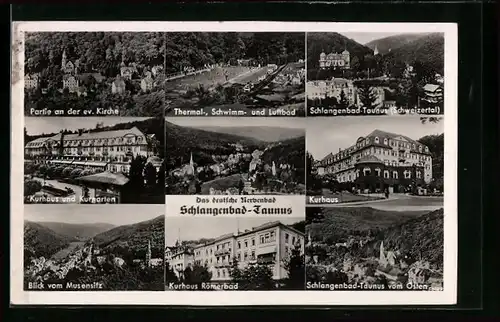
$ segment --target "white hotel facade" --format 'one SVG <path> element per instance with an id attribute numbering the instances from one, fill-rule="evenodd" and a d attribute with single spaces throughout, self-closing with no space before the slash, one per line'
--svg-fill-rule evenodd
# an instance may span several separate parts
<path id="1" fill-rule="evenodd" d="M 292 249 L 299 246 L 302 254 L 304 254 L 304 233 L 279 222 L 275 221 L 241 232 L 221 236 L 208 243 L 187 247 L 178 247 L 167 249 L 166 260 L 177 276 L 181 277 L 185 269 L 194 265 L 206 266 L 212 274 L 211 282 L 226 281 L 231 279 L 230 274 L 233 258 L 237 260 L 239 267 L 243 268 L 252 263 L 267 264 L 271 266 L 274 280 L 280 280 L 288 277 L 285 268 L 285 262 L 290 257 Z"/>
<path id="2" fill-rule="evenodd" d="M 156 156 L 158 151 L 157 142 L 153 135 L 147 135 L 141 132 L 136 126 L 132 128 L 125 130 L 104 131 L 73 134 L 64 134 L 60 133 L 51 137 L 39 138 L 27 143 L 25 147 L 25 159 L 31 160 L 37 163 L 46 163 L 56 165 L 62 165 L 75 166 L 85 168 L 92 168 L 104 171 L 128 173 L 132 157 L 142 156 L 148 158 L 148 161 L 158 168 L 162 161 Z"/>

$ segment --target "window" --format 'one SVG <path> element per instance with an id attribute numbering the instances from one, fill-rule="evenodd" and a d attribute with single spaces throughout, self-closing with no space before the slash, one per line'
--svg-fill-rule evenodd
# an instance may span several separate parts
<path id="1" fill-rule="evenodd" d="M 263 244 L 265 243 L 265 236 L 264 235 L 260 235 L 260 243 Z"/>
<path id="2" fill-rule="evenodd" d="M 417 171 L 416 174 L 416 176 L 419 180 L 421 177 L 421 171 Z"/>
<path id="3" fill-rule="evenodd" d="M 419 146 L 419 152 L 422 152 L 422 146 Z"/>
<path id="4" fill-rule="evenodd" d="M 379 138 L 377 137 L 375 137 L 374 141 L 376 142 L 374 143 L 379 143 Z"/>
<path id="5" fill-rule="evenodd" d="M 427 147 L 425 147 L 425 151 L 428 152 L 429 152 L 429 148 Z"/>
<path id="6" fill-rule="evenodd" d="M 255 258 L 255 251 L 252 251 L 251 255 L 251 259 L 254 260 Z"/>
<path id="7" fill-rule="evenodd" d="M 397 171 L 393 171 L 393 177 L 394 179 L 398 179 L 398 172 Z"/>
<path id="8" fill-rule="evenodd" d="M 217 270 L 217 276 L 220 277 L 220 270 Z"/>
<path id="9" fill-rule="evenodd" d="M 404 173 L 404 177 L 407 179 L 411 178 L 411 171 L 407 170 L 405 170 Z"/>
<path id="10" fill-rule="evenodd" d="M 388 178 L 387 179 L 391 176 L 390 175 L 388 170 L 384 170 L 384 178 Z"/>
<path id="11" fill-rule="evenodd" d="M 369 176 L 371 172 L 371 169 L 369 168 L 364 168 L 363 171 L 364 176 Z"/>
<path id="12" fill-rule="evenodd" d="M 288 243 L 289 239 L 289 234 L 287 233 L 285 233 L 285 243 Z"/>
<path id="13" fill-rule="evenodd" d="M 295 244 L 295 240 L 296 241 L 294 236 L 293 238 L 292 236 L 292 244 Z"/>
<path id="14" fill-rule="evenodd" d="M 384 138 L 384 144 L 387 145 L 388 143 L 388 139 L 386 138 Z"/>
<path id="15" fill-rule="evenodd" d="M 238 249 L 241 249 L 241 242 L 238 242 Z"/>
<path id="16" fill-rule="evenodd" d="M 380 168 L 376 168 L 376 170 L 375 168 L 376 176 L 380 176 L 381 174 L 381 169 Z"/>
<path id="17" fill-rule="evenodd" d="M 255 240 L 256 239 L 252 238 L 252 246 L 255 246 Z"/>
<path id="18" fill-rule="evenodd" d="M 248 248 L 248 240 L 245 240 L 244 242 L 245 248 Z"/>

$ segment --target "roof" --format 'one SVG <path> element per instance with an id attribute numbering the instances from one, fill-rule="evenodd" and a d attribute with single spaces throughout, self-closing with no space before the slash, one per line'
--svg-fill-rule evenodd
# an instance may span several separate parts
<path id="1" fill-rule="evenodd" d="M 440 86 L 439 85 L 431 84 L 426 84 L 423 88 L 425 91 L 434 92 L 440 88 Z"/>
<path id="2" fill-rule="evenodd" d="M 120 173 L 112 173 L 108 171 L 104 171 L 104 172 L 99 173 L 81 177 L 77 178 L 77 180 L 86 182 L 90 182 L 105 183 L 120 186 L 122 186 L 129 182 L 129 179 L 124 175 Z"/>
<path id="3" fill-rule="evenodd" d="M 394 139 L 398 137 L 401 137 L 408 141 L 410 143 L 418 144 L 424 146 L 424 145 L 404 135 L 397 134 L 389 132 L 383 131 L 376 129 L 366 136 L 369 137 L 377 137 L 383 139 L 387 138 L 388 140 L 390 139 Z"/>
<path id="4" fill-rule="evenodd" d="M 372 155 L 367 155 L 369 156 L 364 156 L 357 162 L 358 164 L 363 163 L 385 163 L 382 161 L 378 158 L 377 157 Z"/>
<path id="5" fill-rule="evenodd" d="M 77 134 L 64 134 L 64 141 L 71 140 L 82 140 L 101 139 L 116 138 L 123 137 L 130 134 L 137 136 L 146 136 L 136 127 L 132 127 L 131 129 L 117 130 L 108 131 L 92 132 L 82 133 L 81 135 Z M 55 140 L 57 141 L 61 139 L 61 134 L 59 133 L 47 139 Z"/>

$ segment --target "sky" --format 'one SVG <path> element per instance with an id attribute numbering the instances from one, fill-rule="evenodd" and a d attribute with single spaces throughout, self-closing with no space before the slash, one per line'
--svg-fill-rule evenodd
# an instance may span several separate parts
<path id="1" fill-rule="evenodd" d="M 80 128 L 91 129 L 95 128 L 97 123 L 103 122 L 104 127 L 121 123 L 125 123 L 147 119 L 147 117 L 118 117 L 108 116 L 106 117 L 29 117 L 25 117 L 24 120 L 28 135 L 39 135 L 43 133 L 47 134 L 52 133 L 59 133 L 60 129 L 75 130 Z"/>
<path id="2" fill-rule="evenodd" d="M 286 225 L 289 225 L 304 220 L 304 218 L 296 217 L 291 218 L 277 217 L 229 217 L 225 216 L 215 217 L 183 217 L 178 216 L 174 217 L 167 217 L 165 222 L 166 232 L 166 246 L 173 246 L 179 238 L 182 240 L 197 240 L 201 238 L 215 238 L 227 234 L 234 233 L 239 229 L 241 231 L 275 221 L 279 221 Z"/>
<path id="3" fill-rule="evenodd" d="M 166 121 L 180 126 L 195 127 L 215 126 L 226 127 L 241 127 L 245 126 L 249 127 L 254 126 L 279 127 L 284 128 L 304 128 L 304 119 L 299 117 L 169 117 Z"/>
<path id="4" fill-rule="evenodd" d="M 403 34 L 400 32 L 395 32 L 391 33 L 387 32 L 345 32 L 341 34 L 349 38 L 354 40 L 359 43 L 364 45 L 365 44 L 369 42 L 374 40 L 392 36 L 400 34 Z M 407 34 L 407 32 L 404 33 Z"/>
<path id="5" fill-rule="evenodd" d="M 316 160 L 324 158 L 328 154 L 332 152 L 337 152 L 339 148 L 344 149 L 354 144 L 359 137 L 367 135 L 376 129 L 406 136 L 415 140 L 427 135 L 440 134 L 444 133 L 444 118 L 438 123 L 429 123 L 421 124 L 420 117 L 396 116 L 377 116 L 371 117 L 363 116 L 355 117 L 349 116 L 347 117 L 338 117 L 308 118 L 306 121 L 306 149 Z"/>
<path id="6" fill-rule="evenodd" d="M 58 222 L 74 224 L 106 223 L 118 226 L 132 224 L 152 219 L 164 214 L 165 205 L 135 204 L 129 204 L 125 205 L 115 204 L 92 205 L 70 204 L 47 204 L 45 205 L 35 204 L 24 206 L 24 219 L 29 221 L 40 222 Z"/>

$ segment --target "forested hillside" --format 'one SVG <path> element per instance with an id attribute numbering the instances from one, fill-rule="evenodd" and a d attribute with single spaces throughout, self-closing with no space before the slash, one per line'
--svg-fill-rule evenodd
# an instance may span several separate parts
<path id="1" fill-rule="evenodd" d="M 444 74 L 444 33 L 434 33 L 425 35 L 403 45 L 395 49 L 383 56 L 384 64 L 394 64 L 397 62 L 403 62 L 411 65 L 418 61 L 422 65 L 427 66 L 437 73 Z"/>
<path id="2" fill-rule="evenodd" d="M 49 258 L 58 251 L 68 246 L 70 242 L 75 241 L 75 238 L 59 234 L 48 228 L 35 222 L 25 221 L 24 226 L 24 257 L 28 260 L 34 257 L 42 257 Z M 29 264 L 29 261 L 25 260 L 25 264 Z"/>
<path id="3" fill-rule="evenodd" d="M 99 247 L 110 250 L 113 250 L 113 253 L 118 254 L 125 258 L 129 256 L 133 258 L 141 257 L 145 256 L 149 241 L 151 245 L 153 257 L 163 257 L 159 255 L 162 254 L 164 249 L 164 216 L 160 216 L 153 219 L 129 225 L 119 226 L 95 236 L 94 237 L 94 241 Z"/>
<path id="4" fill-rule="evenodd" d="M 304 136 L 304 129 L 288 128 L 281 127 L 261 126 L 230 127 L 203 126 L 205 127 L 198 127 L 201 129 L 214 132 L 223 133 L 257 139 L 257 140 L 265 142 L 275 142 Z"/>
<path id="5" fill-rule="evenodd" d="M 444 213 L 443 208 L 390 227 L 377 236 L 374 241 L 365 246 L 364 252 L 366 256 L 377 256 L 381 241 L 383 241 L 385 249 L 393 249 L 398 250 L 402 253 L 407 253 L 414 259 L 422 258 L 429 262 L 434 268 L 442 269 L 443 265 L 444 242 L 443 231 L 444 233 L 443 220 Z"/>
<path id="6" fill-rule="evenodd" d="M 400 34 L 392 36 L 382 38 L 371 41 L 365 44 L 365 46 L 373 50 L 377 47 L 379 54 L 384 55 L 392 51 L 413 41 L 426 35 L 422 33 L 406 33 L 404 34 Z"/>
<path id="7" fill-rule="evenodd" d="M 187 67 L 201 68 L 206 64 L 224 63 L 237 64 L 237 59 L 253 59 L 258 64 L 282 64 L 286 62 L 295 62 L 305 57 L 305 33 L 236 33 L 232 32 L 222 33 L 194 33 L 190 32 L 180 33 L 168 33 L 167 38 L 167 72 L 172 73 L 180 71 Z"/>
<path id="8" fill-rule="evenodd" d="M 432 156 L 432 162 L 433 178 L 437 180 L 443 180 L 444 174 L 444 133 L 439 135 L 428 135 L 421 138 L 417 141 L 427 146 Z"/>
<path id="9" fill-rule="evenodd" d="M 368 207 L 350 207 L 336 208 L 316 208 L 321 214 L 315 214 L 308 212 L 307 216 L 310 224 L 306 229 L 311 232 L 312 239 L 328 241 L 339 242 L 352 235 L 365 235 L 370 234 L 373 236 L 389 227 L 426 213 L 426 211 L 416 211 L 410 212 L 390 211 L 380 210 Z M 319 215 L 320 219 L 316 222 L 310 218 Z"/>
<path id="10" fill-rule="evenodd" d="M 66 236 L 71 236 L 78 240 L 84 241 L 98 234 L 113 228 L 115 225 L 104 223 L 78 224 L 73 224 L 58 222 L 43 222 L 39 224 L 50 229 L 58 234 Z"/>
<path id="11" fill-rule="evenodd" d="M 188 127 L 180 126 L 166 121 L 166 131 L 167 169 L 172 169 L 188 162 L 192 153 L 194 160 L 197 164 L 212 163 L 212 155 L 227 155 L 236 152 L 236 148 L 229 145 L 239 143 L 253 151 L 253 149 L 258 148 L 263 146 L 263 142 L 247 137 L 224 133 L 208 131 Z"/>
<path id="12" fill-rule="evenodd" d="M 308 33 L 307 36 L 307 64 L 308 69 L 315 69 L 319 67 L 319 59 L 322 52 L 326 54 L 333 53 L 340 53 L 345 50 L 349 51 L 351 58 L 356 57 L 360 60 L 363 60 L 364 56 L 374 53 L 371 49 L 345 36 L 338 33 L 333 32 L 331 33 Z"/>
<path id="13" fill-rule="evenodd" d="M 143 66 L 163 65 L 164 57 L 164 33 L 144 32 L 46 32 L 42 33 L 27 33 L 25 44 L 25 69 L 27 73 L 42 73 L 42 77 L 48 77 L 50 82 L 50 76 L 58 77 L 58 72 L 61 68 L 61 61 L 64 50 L 69 61 L 79 60 L 79 73 L 91 73 L 99 70 L 104 77 L 115 77 L 120 71 L 120 65 L 122 61 L 127 64 L 134 62 Z"/>
<path id="14" fill-rule="evenodd" d="M 25 56 L 25 75 L 38 74 L 39 82 L 35 90 L 25 91 L 25 111 L 30 114 L 32 110 L 59 110 L 67 112 L 70 107 L 74 110 L 90 110 L 96 115 L 98 109 L 118 109 L 121 116 L 140 116 L 162 115 L 164 106 L 164 92 L 161 85 L 164 77 L 163 72 L 155 75 L 152 89 L 143 90 L 140 83 L 147 71 L 152 71 L 153 66 L 163 69 L 165 58 L 165 33 L 131 32 L 45 32 L 43 33 L 28 33 L 26 37 Z M 125 89 L 112 94 L 112 83 L 121 72 L 121 66 L 133 67 L 132 80 L 125 80 Z M 72 74 L 79 83 L 69 86 L 63 86 L 63 78 Z M 71 62 L 75 68 L 69 71 L 63 68 L 63 53 L 66 53 L 65 63 Z"/>
<path id="15" fill-rule="evenodd" d="M 265 164 L 270 164 L 274 161 L 277 167 L 281 164 L 288 164 L 295 168 L 296 181 L 305 184 L 305 136 L 295 138 L 282 141 L 265 150 L 261 158 Z"/>

